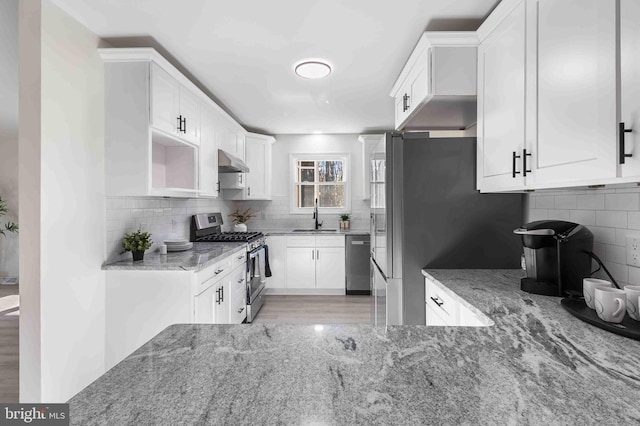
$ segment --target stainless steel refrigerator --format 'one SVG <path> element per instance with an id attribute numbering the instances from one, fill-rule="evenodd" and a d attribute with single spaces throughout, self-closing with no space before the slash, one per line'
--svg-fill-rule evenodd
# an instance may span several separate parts
<path id="1" fill-rule="evenodd" d="M 411 324 L 425 324 L 425 287 L 421 269 L 520 268 L 521 243 L 511 232 L 523 223 L 523 194 L 480 194 L 476 189 L 476 138 L 429 138 L 428 133 L 387 133 L 371 154 L 371 288 L 373 296 L 373 322 L 378 325 Z"/>

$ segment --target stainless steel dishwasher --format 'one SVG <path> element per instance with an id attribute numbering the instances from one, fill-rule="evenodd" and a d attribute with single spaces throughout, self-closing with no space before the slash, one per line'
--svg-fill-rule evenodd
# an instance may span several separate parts
<path id="1" fill-rule="evenodd" d="M 346 235 L 346 295 L 371 295 L 370 284 L 370 237 L 367 235 Z"/>

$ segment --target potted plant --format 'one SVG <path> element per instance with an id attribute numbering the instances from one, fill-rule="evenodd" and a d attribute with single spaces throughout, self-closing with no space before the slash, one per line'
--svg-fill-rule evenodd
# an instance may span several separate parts
<path id="1" fill-rule="evenodd" d="M 247 227 L 246 222 L 252 218 L 256 216 L 251 213 L 251 208 L 249 208 L 242 213 L 238 208 L 230 214 L 229 213 L 229 217 L 231 217 L 234 224 L 234 232 L 247 232 Z"/>
<path id="2" fill-rule="evenodd" d="M 342 229 L 346 230 L 350 229 L 350 215 L 345 213 L 340 215 L 340 220 L 341 218 L 340 225 L 340 229 Z"/>
<path id="3" fill-rule="evenodd" d="M 151 234 L 147 232 L 142 232 L 140 228 L 138 231 L 131 233 L 126 233 L 124 237 L 122 245 L 123 249 L 120 254 L 130 251 L 132 251 L 133 261 L 139 261 L 143 260 L 145 250 L 149 249 L 153 242 L 151 239 Z"/>
<path id="4" fill-rule="evenodd" d="M 17 233 L 18 231 L 18 224 L 14 223 L 15 222 L 8 221 L 8 222 L 4 224 L 4 229 L 0 227 L 0 234 L 4 236 L 5 236 L 5 232 Z M 7 202 L 0 197 L 0 217 L 4 216 L 7 212 L 8 214 Z"/>

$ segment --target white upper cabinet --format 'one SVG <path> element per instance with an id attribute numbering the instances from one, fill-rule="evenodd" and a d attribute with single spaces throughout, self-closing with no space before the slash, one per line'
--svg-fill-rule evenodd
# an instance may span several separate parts
<path id="1" fill-rule="evenodd" d="M 178 82 L 166 72 L 155 64 L 151 64 L 151 125 L 156 128 L 171 134 L 177 134 L 179 122 L 179 96 L 180 86 Z"/>
<path id="2" fill-rule="evenodd" d="M 371 185 L 372 179 L 371 159 L 370 157 L 376 145 L 384 138 L 384 134 L 378 134 L 374 135 L 361 135 L 357 138 L 362 144 L 362 200 L 369 200 L 371 197 Z"/>
<path id="3" fill-rule="evenodd" d="M 525 178 L 520 160 L 526 145 L 525 140 L 525 4 L 522 0 L 514 9 L 510 11 L 480 45 L 478 49 L 478 121 L 477 125 L 478 161 L 477 168 L 479 189 L 489 191 L 495 189 L 519 189 L 523 187 Z"/>
<path id="4" fill-rule="evenodd" d="M 621 169 L 621 175 L 625 177 L 635 177 L 640 176 L 640 50 L 640 2 L 636 0 L 620 0 L 620 73 L 621 77 L 620 98 L 620 118 L 618 126 L 618 163 Z"/>
<path id="5" fill-rule="evenodd" d="M 248 133 L 237 139 L 237 145 L 238 149 L 242 148 L 245 152 L 245 162 L 249 169 L 249 173 L 229 173 L 221 174 L 221 179 L 223 191 L 223 198 L 229 200 L 271 200 L 272 164 L 272 146 L 276 139 L 271 136 L 252 133 Z"/>
<path id="6" fill-rule="evenodd" d="M 528 138 L 535 146 L 536 155 L 532 159 L 534 185 L 616 178 L 616 2 L 597 0 L 537 0 L 537 10 L 528 17 L 528 25 L 535 25 L 537 36 L 537 56 L 530 55 L 529 59 L 536 62 L 537 75 L 529 75 L 538 82 L 527 95 L 537 100 L 536 116 L 530 114 L 527 124 Z"/>
<path id="7" fill-rule="evenodd" d="M 155 128 L 171 134 L 195 144 L 199 144 L 200 136 L 200 99 L 187 88 L 183 86 L 167 72 L 155 63 L 151 63 L 151 125 Z"/>
<path id="8" fill-rule="evenodd" d="M 232 155 L 244 158 L 244 129 L 164 58 L 151 48 L 126 48 L 122 49 L 98 49 L 105 63 L 105 118 L 106 190 L 107 196 L 217 197 L 220 189 L 218 174 L 218 148 L 228 149 Z"/>
<path id="9" fill-rule="evenodd" d="M 200 160 L 199 175 L 199 196 L 206 197 L 217 198 L 219 194 L 218 161 L 218 145 L 216 135 L 217 119 L 216 121 L 217 114 L 213 107 L 212 107 L 203 102 L 202 106 L 201 127 Z"/>
<path id="10" fill-rule="evenodd" d="M 476 81 L 477 47 L 478 42 L 475 32 L 425 32 L 421 38 L 398 78 L 391 92 L 391 96 L 395 99 L 395 125 L 397 130 L 437 130 L 464 129 L 476 123 Z"/>
<path id="11" fill-rule="evenodd" d="M 616 42 L 616 2 L 595 0 L 503 0 L 477 31 L 480 40 L 478 63 L 478 189 L 485 192 L 576 186 L 619 182 L 617 139 Z M 630 19 L 629 32 L 638 31 Z"/>

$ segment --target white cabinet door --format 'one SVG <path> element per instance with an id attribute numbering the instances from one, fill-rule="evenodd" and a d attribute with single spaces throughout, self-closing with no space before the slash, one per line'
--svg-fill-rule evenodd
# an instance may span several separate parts
<path id="1" fill-rule="evenodd" d="M 620 147 L 618 163 L 624 162 L 621 168 L 621 175 L 625 177 L 634 176 L 640 176 L 640 77 L 640 20 L 640 2 L 636 0 L 620 0 L 620 42 L 621 90 L 620 94 L 621 112 L 620 120 L 624 125 L 624 129 L 631 129 L 631 132 L 624 132 L 624 149 L 621 142 Z M 620 153 L 630 155 L 630 157 L 620 157 Z M 619 133 L 618 138 L 623 136 Z"/>
<path id="2" fill-rule="evenodd" d="M 235 136 L 236 138 L 236 146 L 235 155 L 242 160 L 246 162 L 246 157 L 245 144 L 246 140 L 243 132 L 239 132 L 237 131 Z M 238 175 L 239 183 L 239 187 L 244 188 L 246 187 L 246 183 L 247 173 L 239 173 Z"/>
<path id="3" fill-rule="evenodd" d="M 287 273 L 287 288 L 316 288 L 316 272 L 315 274 L 316 265 L 315 256 L 316 258 L 315 247 L 302 248 L 296 247 L 288 247 L 287 252 L 286 267 Z"/>
<path id="4" fill-rule="evenodd" d="M 199 158 L 200 162 L 199 173 L 199 196 L 211 197 L 215 198 L 219 196 L 218 187 L 218 150 L 216 136 L 216 128 L 215 111 L 206 104 L 202 104 L 201 130 L 201 134 Z"/>
<path id="5" fill-rule="evenodd" d="M 255 138 L 248 138 L 246 149 L 246 162 L 250 172 L 244 175 L 246 179 L 246 199 L 266 200 L 271 198 L 267 190 L 270 178 L 267 174 L 268 163 L 271 159 L 270 152 L 270 144 L 268 141 Z"/>
<path id="6" fill-rule="evenodd" d="M 184 87 L 180 85 L 179 98 L 179 114 L 182 118 L 183 122 L 181 127 L 180 136 L 193 143 L 199 143 L 200 137 L 200 101 L 197 96 Z"/>
<path id="7" fill-rule="evenodd" d="M 151 125 L 159 129 L 173 134 L 177 133 L 178 115 L 178 102 L 180 85 L 176 80 L 154 63 L 151 63 Z"/>
<path id="8" fill-rule="evenodd" d="M 615 178 L 616 172 L 616 2 L 597 0 L 538 0 L 537 16 L 529 20 L 537 26 L 537 75 L 531 77 L 537 80 L 537 92 L 531 94 L 537 101 L 537 117 L 535 122 L 527 123 L 528 131 L 538 132 L 532 139 L 536 141 L 536 152 L 531 159 L 535 184 L 548 183 L 558 184 L 571 181 L 592 181 L 603 178 Z"/>
<path id="9" fill-rule="evenodd" d="M 216 296 L 217 285 L 212 285 L 207 289 L 195 296 L 194 305 L 195 312 L 194 313 L 194 319 L 195 323 L 207 324 L 211 324 L 215 323 L 214 307 L 216 303 L 215 295 Z"/>
<path id="10" fill-rule="evenodd" d="M 445 320 L 427 303 L 425 308 L 426 316 L 426 326 L 448 326 L 452 325 Z"/>
<path id="11" fill-rule="evenodd" d="M 230 302 L 232 289 L 231 280 L 232 274 L 222 279 L 216 286 L 215 303 L 214 312 L 215 310 L 215 324 L 226 324 L 230 323 Z"/>
<path id="12" fill-rule="evenodd" d="M 516 7 L 480 45 L 478 51 L 478 109 L 477 138 L 478 148 L 477 181 L 478 189 L 486 191 L 496 190 L 522 189 L 525 183 L 522 170 L 522 157 L 525 141 L 525 2 Z"/>
<path id="13" fill-rule="evenodd" d="M 240 324 L 246 317 L 246 295 L 247 291 L 246 280 L 246 264 L 243 264 L 236 268 L 231 274 L 229 293 L 230 299 L 230 318 L 229 322 L 232 324 Z"/>
<path id="14" fill-rule="evenodd" d="M 269 248 L 269 262 L 272 275 L 271 277 L 266 278 L 266 288 L 287 288 L 287 273 L 286 264 L 287 253 L 286 236 L 268 236 L 266 242 Z"/>
<path id="15" fill-rule="evenodd" d="M 336 247 L 320 247 L 316 249 L 316 288 L 331 289 L 345 289 L 345 249 Z"/>

